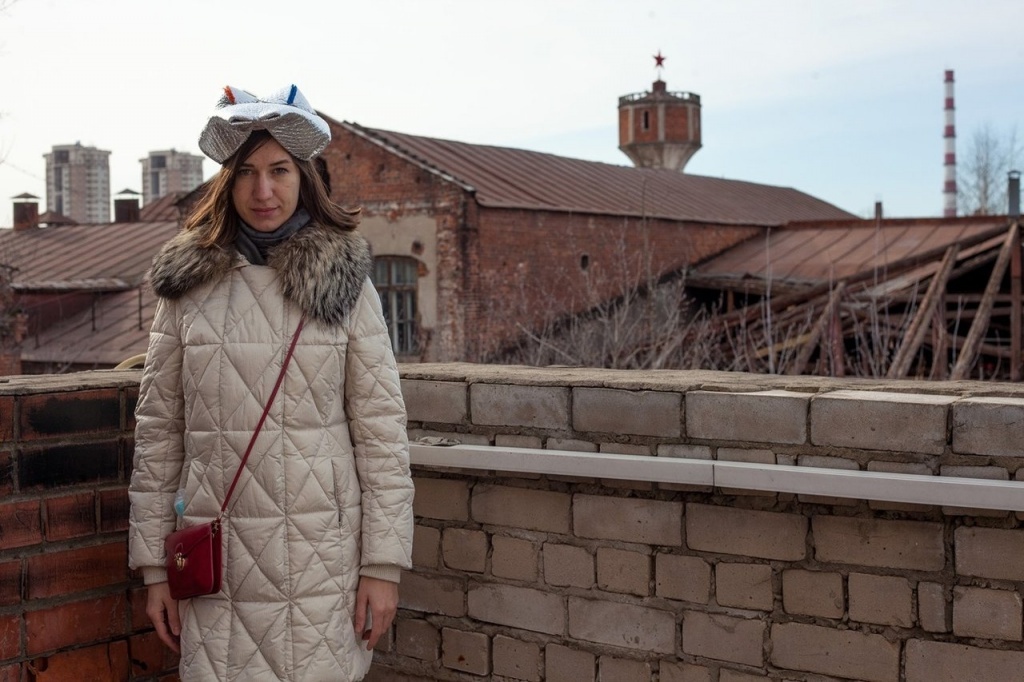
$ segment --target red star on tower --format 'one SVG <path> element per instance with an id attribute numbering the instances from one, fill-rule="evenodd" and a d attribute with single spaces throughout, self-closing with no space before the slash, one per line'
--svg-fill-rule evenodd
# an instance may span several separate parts
<path id="1" fill-rule="evenodd" d="M 656 63 L 656 68 L 660 69 L 664 68 L 664 62 L 667 57 L 663 56 L 659 50 L 657 54 L 653 56 Z"/>

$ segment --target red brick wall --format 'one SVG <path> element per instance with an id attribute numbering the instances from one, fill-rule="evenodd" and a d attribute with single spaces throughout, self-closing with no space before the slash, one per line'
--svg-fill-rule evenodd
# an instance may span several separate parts
<path id="1" fill-rule="evenodd" d="M 50 381 L 13 380 L 0 396 L 0 602 L 0 682 L 25 682 L 51 680 L 173 680 L 176 661 L 157 640 L 145 612 L 145 593 L 137 576 L 131 575 L 127 567 L 128 479 L 130 475 L 137 380 L 115 381 L 110 374 L 88 373 L 65 379 L 58 388 Z"/>
<path id="2" fill-rule="evenodd" d="M 438 273 L 437 326 L 430 332 L 431 358 L 440 361 L 480 361 L 495 349 L 518 339 L 522 327 L 587 309 L 599 301 L 618 295 L 626 287 L 711 256 L 759 232 L 759 228 L 736 226 L 714 226 L 666 221 L 549 211 L 483 208 L 457 184 L 426 170 L 339 126 L 332 126 L 333 141 L 324 154 L 330 172 L 334 200 L 362 207 L 366 216 L 381 216 L 399 225 L 405 216 L 429 216 L 437 222 L 437 262 L 424 265 Z M 580 267 L 585 255 L 588 267 Z"/>
<path id="3" fill-rule="evenodd" d="M 378 216 L 399 224 L 408 216 L 427 216 L 437 222 L 437 262 L 423 265 L 444 275 L 438 277 L 438 325 L 424 342 L 433 346 L 429 355 L 435 359 L 452 360 L 464 358 L 464 334 L 466 263 L 472 260 L 472 201 L 461 187 L 419 167 L 338 126 L 332 126 L 333 141 L 323 154 L 330 172 L 333 198 L 344 205 L 361 206 L 364 216 Z M 388 255 L 404 255 L 416 258 L 416 253 Z"/>
<path id="4" fill-rule="evenodd" d="M 472 286 L 479 313 L 470 317 L 478 352 L 485 353 L 520 336 L 516 324 L 532 325 L 589 308 L 599 302 L 621 295 L 624 287 L 658 280 L 658 276 L 704 259 L 758 233 L 760 228 L 733 226 L 712 226 L 672 221 L 552 212 L 481 208 L 479 236 L 479 262 Z"/>
<path id="5" fill-rule="evenodd" d="M 695 106 L 667 106 L 665 120 L 665 141 L 674 142 L 700 140 L 699 127 L 694 130 L 694 136 L 690 132 L 690 115 L 696 117 L 698 110 Z"/>

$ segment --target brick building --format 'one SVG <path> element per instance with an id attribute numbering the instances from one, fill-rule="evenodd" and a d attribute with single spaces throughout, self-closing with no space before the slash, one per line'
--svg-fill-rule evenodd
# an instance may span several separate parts
<path id="1" fill-rule="evenodd" d="M 328 118 L 334 139 L 324 153 L 337 202 L 359 202 L 363 210 L 362 230 L 372 244 L 377 262 L 376 283 L 383 296 L 396 351 L 404 361 L 485 360 L 544 322 L 584 311 L 596 303 L 621 294 L 624 289 L 710 257 L 770 228 L 799 220 L 851 219 L 853 215 L 795 189 L 684 174 L 670 169 L 636 168 L 566 158 L 532 151 L 463 143 L 373 129 Z"/>

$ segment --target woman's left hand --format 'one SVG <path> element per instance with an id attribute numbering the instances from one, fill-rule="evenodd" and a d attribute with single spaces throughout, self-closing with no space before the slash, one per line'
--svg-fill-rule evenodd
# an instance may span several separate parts
<path id="1" fill-rule="evenodd" d="M 357 635 L 367 642 L 367 650 L 372 649 L 380 638 L 390 627 L 397 612 L 398 600 L 398 584 L 396 583 L 366 576 L 361 576 L 358 585 L 355 611 L 354 628 Z M 370 617 L 370 628 L 367 628 L 367 613 Z"/>

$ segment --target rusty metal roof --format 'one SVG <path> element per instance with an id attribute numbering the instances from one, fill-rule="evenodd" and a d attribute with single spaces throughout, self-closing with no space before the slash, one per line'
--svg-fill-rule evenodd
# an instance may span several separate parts
<path id="1" fill-rule="evenodd" d="M 640 216 L 707 223 L 770 226 L 805 220 L 851 219 L 854 215 L 796 189 L 687 174 L 669 170 L 643 169 L 569 158 L 533 151 L 444 140 L 364 127 L 354 123 L 333 121 L 338 125 L 472 191 L 481 206 L 576 212 L 620 216 Z"/>
<path id="2" fill-rule="evenodd" d="M 54 371 L 70 365 L 101 367 L 114 366 L 129 358 L 146 352 L 157 298 L 148 284 L 132 290 L 105 294 L 96 298 L 93 306 L 63 320 L 24 340 L 21 355 L 23 362 L 48 363 Z"/>
<path id="3" fill-rule="evenodd" d="M 180 199 L 187 195 L 187 192 L 171 192 L 160 197 L 153 201 L 148 203 L 140 209 L 139 220 L 144 222 L 149 221 L 177 221 L 179 218 L 179 212 L 178 203 Z"/>
<path id="4" fill-rule="evenodd" d="M 809 285 L 833 282 L 875 269 L 882 272 L 892 264 L 932 253 L 940 260 L 945 248 L 955 243 L 979 240 L 992 233 L 982 244 L 996 245 L 1003 239 L 1000 228 L 1005 229 L 1007 219 L 998 217 L 939 219 L 860 220 L 847 223 L 809 224 L 770 230 L 765 235 L 747 241 L 697 266 L 693 272 L 694 281 L 705 283 L 713 279 L 723 283 L 754 279 L 801 285 Z"/>
<path id="5" fill-rule="evenodd" d="M 178 228 L 177 221 L 78 225 L 20 230 L 0 230 L 0 261 L 15 266 L 13 285 L 16 291 L 91 290 L 117 290 L 135 287 L 141 282 L 157 249 L 175 234 Z"/>

